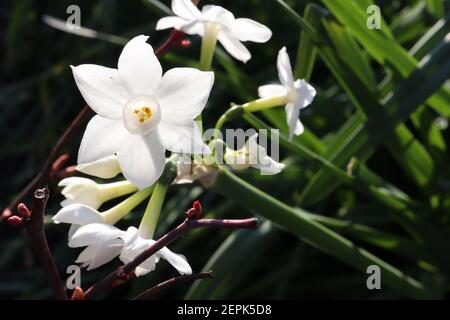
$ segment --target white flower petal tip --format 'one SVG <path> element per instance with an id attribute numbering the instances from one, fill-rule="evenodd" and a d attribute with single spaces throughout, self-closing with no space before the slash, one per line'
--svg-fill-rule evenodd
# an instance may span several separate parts
<path id="1" fill-rule="evenodd" d="M 66 206 L 59 210 L 57 214 L 52 217 L 52 220 L 56 223 L 66 223 L 79 225 L 83 225 L 91 223 L 96 223 L 103 222 L 103 219 L 100 213 L 96 210 L 92 208 L 85 205 L 79 204 L 71 204 Z"/>
<path id="2" fill-rule="evenodd" d="M 79 89 L 85 99 L 97 114 L 90 121 L 83 136 L 78 155 L 78 171 L 104 178 L 112 178 L 121 171 L 126 178 L 140 189 L 146 188 L 157 180 L 163 171 L 166 150 L 187 153 L 211 153 L 209 149 L 204 143 L 197 127 L 193 121 L 204 109 L 214 82 L 214 74 L 190 68 L 177 68 L 170 70 L 162 77 L 162 68 L 150 44 L 146 43 L 148 36 L 141 35 L 130 40 L 123 49 L 118 61 L 118 70 L 94 65 L 84 65 L 72 68 Z M 200 16 L 200 12 L 192 11 L 191 4 L 176 4 L 179 12 L 186 16 Z"/>
<path id="3" fill-rule="evenodd" d="M 89 163 L 79 164 L 76 166 L 76 170 L 82 173 L 93 176 L 105 179 L 109 179 L 115 177 L 122 172 L 121 171 L 119 163 L 117 159 L 117 156 L 113 155 L 113 156 L 106 157 Z"/>

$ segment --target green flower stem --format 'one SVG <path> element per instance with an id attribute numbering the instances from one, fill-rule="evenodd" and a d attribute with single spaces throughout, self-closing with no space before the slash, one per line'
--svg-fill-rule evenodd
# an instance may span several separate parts
<path id="1" fill-rule="evenodd" d="M 166 164 L 164 171 L 155 187 L 144 214 L 139 226 L 139 232 L 142 237 L 146 239 L 152 239 L 155 231 L 163 204 L 169 187 L 175 178 L 177 174 L 177 168 L 175 163 L 169 160 Z"/>
<path id="2" fill-rule="evenodd" d="M 99 188 L 99 195 L 100 199 L 104 202 L 129 194 L 138 190 L 138 188 L 130 182 L 128 181 L 118 181 L 120 182 L 116 182 L 100 185 Z"/>
<path id="3" fill-rule="evenodd" d="M 345 238 L 309 218 L 305 211 L 292 208 L 267 194 L 233 174 L 228 170 L 222 167 L 220 169 L 212 189 L 248 209 L 270 220 L 299 238 L 366 274 L 367 266 L 376 265 L 380 267 L 384 284 L 408 297 L 421 299 L 426 298 L 436 298 L 435 294 L 419 282 L 407 276 L 397 269 L 362 248 L 358 247 Z"/>
<path id="4" fill-rule="evenodd" d="M 114 224 L 118 221 L 124 216 L 130 212 L 144 200 L 153 192 L 154 187 L 152 186 L 135 193 L 131 196 L 117 205 L 110 209 L 102 213 L 106 223 L 110 224 Z"/>
<path id="5" fill-rule="evenodd" d="M 287 102 L 285 95 L 280 95 L 267 98 L 262 98 L 251 101 L 241 105 L 234 105 L 223 114 L 218 120 L 215 125 L 215 129 L 220 130 L 226 122 L 240 117 L 245 113 L 251 113 L 279 106 L 285 105 Z"/>

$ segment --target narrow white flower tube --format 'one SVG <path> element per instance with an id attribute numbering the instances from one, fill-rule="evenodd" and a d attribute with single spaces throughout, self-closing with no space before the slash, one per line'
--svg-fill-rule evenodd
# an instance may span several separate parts
<path id="1" fill-rule="evenodd" d="M 132 210 L 150 195 L 153 190 L 152 188 L 148 188 L 135 193 L 117 205 L 105 211 L 100 212 L 94 208 L 84 204 L 69 204 L 60 209 L 57 214 L 52 217 L 53 222 L 57 224 L 60 223 L 72 224 L 69 230 L 69 247 L 70 245 L 70 240 L 74 233 L 79 227 L 93 223 L 115 224 L 118 221 L 125 215 L 132 211 Z"/>
<path id="2" fill-rule="evenodd" d="M 135 257 L 155 243 L 155 241 L 150 239 L 145 239 L 140 236 L 138 230 L 134 227 L 129 227 L 127 231 L 123 231 L 115 227 L 99 223 L 94 223 L 82 227 L 77 230 L 73 236 L 70 243 L 71 247 L 86 247 L 75 261 L 87 267 L 87 270 L 92 270 L 110 261 L 118 256 L 123 263 L 127 263 L 133 260 Z M 164 247 L 137 267 L 135 271 L 136 276 L 142 276 L 154 270 L 161 257 L 166 260 L 182 274 L 191 274 L 192 270 L 184 256 L 172 252 L 168 248 Z"/>
<path id="3" fill-rule="evenodd" d="M 271 30 L 262 24 L 250 19 L 244 18 L 235 18 L 233 14 L 225 8 L 214 5 L 204 5 L 201 12 L 190 0 L 172 0 L 172 10 L 176 16 L 171 16 L 162 18 L 157 22 L 156 30 L 161 30 L 171 28 L 177 29 L 191 35 L 196 34 L 205 37 L 216 38 L 233 57 L 241 61 L 246 62 L 251 58 L 251 54 L 242 42 L 249 41 L 261 43 L 267 42 L 271 38 L 272 34 Z M 206 41 L 212 43 L 215 41 Z"/>
<path id="4" fill-rule="evenodd" d="M 266 149 L 258 144 L 257 141 L 258 134 L 256 133 L 250 137 L 242 148 L 238 150 L 234 150 L 227 147 L 225 153 L 224 159 L 229 166 L 238 171 L 244 170 L 250 167 L 256 168 L 261 170 L 261 174 L 266 175 L 272 175 L 280 173 L 285 165 L 276 161 L 268 155 Z"/>
<path id="5" fill-rule="evenodd" d="M 60 181 L 58 185 L 60 186 L 64 186 L 64 189 L 60 192 L 67 198 L 61 202 L 61 206 L 64 207 L 73 204 L 82 204 L 90 207 L 97 210 L 103 203 L 112 199 L 128 194 L 137 190 L 137 188 L 131 183 L 127 181 L 123 181 L 105 184 L 98 184 L 94 181 L 90 179 L 78 177 L 70 177 Z"/>
<path id="6" fill-rule="evenodd" d="M 290 60 L 285 47 L 283 47 L 279 52 L 277 62 L 278 73 L 281 84 L 271 84 L 262 86 L 258 88 L 258 93 L 261 98 L 266 98 L 284 96 L 287 103 L 285 107 L 289 129 L 289 134 L 291 140 L 294 135 L 301 135 L 305 129 L 299 119 L 300 111 L 301 109 L 305 108 L 311 104 L 316 94 L 316 90 L 309 84 L 305 80 L 301 79 L 294 81 Z"/>
<path id="7" fill-rule="evenodd" d="M 92 162 L 83 164 L 79 164 L 76 166 L 76 170 L 85 174 L 105 179 L 113 178 L 118 175 L 121 171 L 119 163 L 117 159 L 117 156 L 113 155 L 113 156 L 106 157 Z"/>
<path id="8" fill-rule="evenodd" d="M 79 90 L 86 101 L 97 114 L 89 123 L 84 134 L 78 154 L 78 163 L 82 169 L 86 170 L 86 165 L 116 155 L 121 170 L 125 178 L 141 189 L 151 186 L 162 174 L 165 162 L 165 150 L 187 154 L 198 153 L 210 153 L 209 149 L 203 142 L 201 134 L 194 120 L 202 111 L 209 96 L 214 80 L 214 73 L 204 72 L 191 68 L 175 68 L 168 71 L 163 75 L 161 66 L 150 45 L 146 42 L 149 37 L 141 35 L 134 38 L 125 46 L 119 58 L 117 69 L 88 64 L 72 67 L 74 77 Z"/>

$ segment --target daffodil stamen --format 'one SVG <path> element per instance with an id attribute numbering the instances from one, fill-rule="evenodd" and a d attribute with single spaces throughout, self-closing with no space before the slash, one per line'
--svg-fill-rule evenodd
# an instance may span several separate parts
<path id="1" fill-rule="evenodd" d="M 139 123 L 143 123 L 152 119 L 153 113 L 149 107 L 148 106 L 144 106 L 142 107 L 134 110 L 134 114 L 135 114 L 137 118 Z"/>

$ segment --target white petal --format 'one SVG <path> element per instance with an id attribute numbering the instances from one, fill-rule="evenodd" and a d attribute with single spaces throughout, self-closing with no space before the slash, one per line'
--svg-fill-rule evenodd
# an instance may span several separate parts
<path id="1" fill-rule="evenodd" d="M 294 88 L 294 85 L 292 69 L 289 57 L 286 51 L 286 50 L 285 46 L 278 52 L 277 65 L 278 73 L 280 81 L 285 87 L 290 88 Z"/>
<path id="2" fill-rule="evenodd" d="M 156 30 L 162 30 L 172 28 L 183 31 L 185 33 L 191 35 L 197 34 L 202 36 L 204 32 L 204 23 L 197 20 L 187 20 L 183 18 L 174 16 L 170 16 L 168 17 L 164 17 L 159 20 L 156 26 Z"/>
<path id="3" fill-rule="evenodd" d="M 116 155 L 111 156 L 107 157 L 89 163 L 81 164 L 77 165 L 76 170 L 85 174 L 105 179 L 113 178 L 118 175 L 121 171 Z"/>
<path id="4" fill-rule="evenodd" d="M 122 238 L 126 239 L 125 241 L 125 245 L 122 250 L 119 258 L 125 264 L 133 260 L 135 257 L 155 243 L 155 241 L 141 238 L 138 234 L 138 229 L 131 227 L 127 230 L 127 234 Z M 155 266 L 158 260 L 155 254 L 147 259 L 136 268 L 135 272 L 136 276 L 141 276 L 146 274 L 154 270 Z"/>
<path id="5" fill-rule="evenodd" d="M 121 118 L 122 108 L 129 99 L 129 95 L 123 86 L 118 73 L 117 69 L 108 68 L 91 64 L 86 64 L 75 67 L 71 66 L 76 83 L 83 97 L 89 106 L 98 114 L 104 117 L 115 119 Z"/>
<path id="6" fill-rule="evenodd" d="M 180 30 L 182 29 L 182 27 L 186 25 L 191 23 L 191 21 L 179 17 L 173 16 L 167 16 L 169 17 L 164 17 L 160 19 L 157 23 L 156 28 L 156 30 L 162 30 L 166 29 L 173 28 Z"/>
<path id="7" fill-rule="evenodd" d="M 198 8 L 193 4 L 191 0 L 172 0 L 172 5 L 171 3 L 172 10 L 176 15 L 185 19 L 191 20 L 196 19 L 198 19 L 202 17 L 202 15 Z"/>
<path id="8" fill-rule="evenodd" d="M 98 244 L 107 241 L 118 238 L 124 235 L 126 231 L 123 231 L 113 226 L 101 223 L 90 223 L 79 228 L 74 234 L 69 241 L 69 247 L 79 247 Z"/>
<path id="9" fill-rule="evenodd" d="M 122 249 L 123 245 L 123 240 L 119 239 L 114 239 L 99 244 L 97 245 L 89 246 L 84 250 L 80 254 L 75 262 L 77 263 L 81 263 L 86 266 L 88 271 L 99 267 L 107 263 L 112 260 L 119 255 Z"/>
<path id="10" fill-rule="evenodd" d="M 316 89 L 304 80 L 302 79 L 300 80 L 295 81 L 294 85 L 297 91 L 298 102 L 297 100 L 297 102 L 298 108 L 302 109 L 306 107 L 311 104 L 316 94 Z"/>
<path id="11" fill-rule="evenodd" d="M 82 139 L 78 155 L 78 164 L 84 164 L 99 160 L 114 155 L 123 144 L 123 140 L 126 136 L 127 132 L 123 125 L 122 120 L 112 120 L 98 116 L 94 116 L 88 124 Z"/>
<path id="12" fill-rule="evenodd" d="M 285 108 L 285 109 L 287 116 L 287 121 L 289 128 L 289 138 L 292 139 L 293 135 L 300 135 L 303 131 L 303 127 L 298 118 L 299 118 L 300 109 L 293 103 L 288 103 Z"/>
<path id="13" fill-rule="evenodd" d="M 261 170 L 261 174 L 264 175 L 272 175 L 277 174 L 282 171 L 282 170 L 285 166 L 285 165 L 276 161 L 269 156 L 267 155 L 261 159 L 259 159 L 259 163 L 257 165 L 253 165 L 253 167 Z"/>
<path id="14" fill-rule="evenodd" d="M 207 5 L 203 6 L 202 11 L 203 19 L 207 21 L 212 22 L 218 23 L 227 29 L 227 31 L 231 31 L 232 30 L 235 19 L 234 15 L 228 10 L 220 6 L 214 5 Z"/>
<path id="15" fill-rule="evenodd" d="M 286 94 L 286 89 L 284 86 L 276 84 L 271 84 L 267 85 L 261 86 L 258 88 L 258 93 L 259 97 L 264 98 L 276 96 L 284 94 Z"/>
<path id="16" fill-rule="evenodd" d="M 247 48 L 230 32 L 225 31 L 221 31 L 218 35 L 219 42 L 223 45 L 227 52 L 235 58 L 245 63 L 251 58 L 251 55 Z"/>
<path id="17" fill-rule="evenodd" d="M 263 43 L 268 41 L 271 37 L 272 33 L 270 29 L 264 25 L 253 20 L 245 18 L 239 18 L 234 21 L 233 28 L 233 34 L 241 41 L 249 41 Z"/>
<path id="18" fill-rule="evenodd" d="M 161 79 L 162 71 L 161 65 L 154 53 L 152 46 L 146 42 L 148 38 L 147 36 L 140 35 L 129 41 L 124 48 L 119 58 L 118 65 L 119 74 L 128 92 L 132 95 L 151 95 L 157 87 Z"/>
<path id="19" fill-rule="evenodd" d="M 162 121 L 158 126 L 157 131 L 159 135 L 159 139 L 164 147 L 170 151 L 185 154 L 209 154 L 212 152 L 207 145 L 203 142 L 201 133 L 197 125 L 194 120 L 191 120 L 189 124 L 184 125 L 178 124 L 174 124 Z"/>
<path id="20" fill-rule="evenodd" d="M 185 123 L 196 118 L 204 109 L 214 82 L 214 72 L 205 72 L 192 68 L 173 68 L 165 73 L 159 86 L 154 95 L 160 104 L 163 121 L 169 121 L 173 123 Z"/>
<path id="21" fill-rule="evenodd" d="M 126 141 L 117 153 L 118 160 L 124 177 L 140 189 L 148 187 L 155 183 L 162 173 L 165 165 L 165 150 L 158 139 L 158 134 L 155 132 L 151 132 L 145 136 L 133 135 L 129 134 Z"/>
<path id="22" fill-rule="evenodd" d="M 56 215 L 55 214 L 52 218 L 55 223 L 69 223 L 73 224 L 82 225 L 93 223 L 100 223 L 104 221 L 100 213 L 96 210 L 92 208 L 85 205 L 79 204 L 72 204 L 62 208 Z"/>
<path id="23" fill-rule="evenodd" d="M 58 186 L 62 186 L 77 185 L 88 184 L 92 184 L 96 185 L 96 182 L 90 179 L 81 177 L 70 177 L 62 180 L 58 183 Z M 60 193 L 64 194 L 64 190 Z"/>
<path id="24" fill-rule="evenodd" d="M 80 225 L 72 224 L 71 223 L 68 233 L 68 239 L 70 240 L 71 238 L 80 227 Z"/>
<path id="25" fill-rule="evenodd" d="M 174 253 L 167 248 L 168 247 L 163 247 L 158 253 L 161 257 L 167 261 L 176 269 L 177 269 L 180 274 L 184 275 L 188 274 L 192 274 L 192 270 L 189 264 L 184 256 L 179 254 Z"/>

